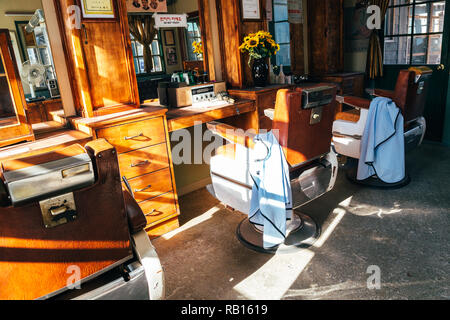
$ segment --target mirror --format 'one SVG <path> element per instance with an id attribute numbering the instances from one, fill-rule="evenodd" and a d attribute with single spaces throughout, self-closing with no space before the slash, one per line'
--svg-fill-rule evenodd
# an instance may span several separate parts
<path id="1" fill-rule="evenodd" d="M 153 99 L 158 99 L 158 84 L 162 82 L 171 82 L 174 76 L 186 83 L 186 77 L 190 85 L 196 83 L 202 83 L 208 80 L 204 64 L 202 50 L 202 34 L 200 25 L 199 6 L 198 0 L 173 0 L 167 2 L 167 14 L 187 14 L 187 28 L 162 28 L 158 30 L 154 28 L 154 20 L 150 14 L 143 14 L 129 13 L 130 36 L 141 103 Z M 138 0 L 132 2 L 144 11 L 146 1 Z M 154 40 L 150 43 L 146 41 L 148 37 Z"/>
<path id="2" fill-rule="evenodd" d="M 12 1 L 0 1 L 0 11 L 3 15 L 0 20 L 0 29 L 8 29 L 11 40 L 12 49 L 16 62 L 25 98 L 24 105 L 26 120 L 30 125 L 45 122 L 52 121 L 55 112 L 64 112 L 60 96 L 57 77 L 55 70 L 53 58 L 49 41 L 46 22 L 43 7 L 41 0 L 16 0 Z M 2 106 L 3 100 L 8 99 L 2 92 Z M 0 79 L 2 90 L 4 85 L 3 80 Z"/>
<path id="3" fill-rule="evenodd" d="M 15 109 L 15 105 L 12 97 L 12 93 L 9 86 L 4 59 L 1 59 L 0 70 L 0 127 L 7 127 L 18 123 L 17 114 Z"/>

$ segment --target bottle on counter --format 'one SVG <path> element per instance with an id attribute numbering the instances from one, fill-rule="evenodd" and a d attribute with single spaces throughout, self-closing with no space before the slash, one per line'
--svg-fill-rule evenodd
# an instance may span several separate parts
<path id="1" fill-rule="evenodd" d="M 283 66 L 281 63 L 280 68 L 280 72 L 278 78 L 279 78 L 278 81 L 279 84 L 285 84 L 286 82 L 286 77 L 283 70 Z"/>

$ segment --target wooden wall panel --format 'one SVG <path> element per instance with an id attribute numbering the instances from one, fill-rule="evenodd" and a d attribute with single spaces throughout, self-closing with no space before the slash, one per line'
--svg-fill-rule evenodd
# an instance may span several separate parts
<path id="1" fill-rule="evenodd" d="M 54 0 L 59 16 L 59 26 L 63 35 L 63 47 L 68 64 L 68 70 L 72 83 L 72 90 L 78 115 L 90 117 L 104 113 L 110 113 L 103 108 L 128 106 L 139 107 L 139 97 L 131 47 L 125 0 L 113 0 L 117 17 L 114 21 L 101 19 L 81 21 L 81 28 L 74 28 L 72 23 L 74 14 L 72 7 L 78 5 L 78 0 Z"/>
<path id="2" fill-rule="evenodd" d="M 308 14 L 309 44 L 309 71 L 312 76 L 320 76 L 329 73 L 341 72 L 343 68 L 343 0 L 337 0 L 331 1 L 327 0 L 308 0 Z"/>
<path id="3" fill-rule="evenodd" d="M 242 21 L 241 16 L 241 0 L 216 0 L 216 6 L 218 18 L 219 33 L 221 44 L 222 62 L 224 79 L 230 87 L 237 88 L 249 87 L 253 86 L 251 75 L 251 70 L 248 64 L 248 56 L 241 53 L 238 48 L 247 34 L 256 32 L 260 30 L 268 31 L 268 26 L 265 11 L 265 1 L 262 1 L 261 10 L 262 10 L 263 20 L 259 21 Z"/>

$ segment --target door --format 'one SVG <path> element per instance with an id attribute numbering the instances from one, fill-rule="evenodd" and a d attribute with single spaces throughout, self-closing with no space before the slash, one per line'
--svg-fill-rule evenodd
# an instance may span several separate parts
<path id="1" fill-rule="evenodd" d="M 16 143 L 21 141 L 34 139 L 31 127 L 28 123 L 25 112 L 24 105 L 25 100 L 21 83 L 15 59 L 12 48 L 9 34 L 9 30 L 3 29 L 0 32 L 0 53 L 1 57 L 0 70 L 0 147 Z"/>
<path id="2" fill-rule="evenodd" d="M 433 0 L 429 1 L 423 0 L 391 0 L 386 16 L 384 35 L 384 77 L 376 81 L 376 87 L 387 89 L 393 89 L 400 70 L 409 68 L 411 66 L 427 66 L 433 70 L 433 74 L 424 114 L 427 121 L 426 139 L 441 142 L 443 138 L 443 133 L 450 67 L 449 44 L 450 22 L 449 13 L 450 0 Z"/>

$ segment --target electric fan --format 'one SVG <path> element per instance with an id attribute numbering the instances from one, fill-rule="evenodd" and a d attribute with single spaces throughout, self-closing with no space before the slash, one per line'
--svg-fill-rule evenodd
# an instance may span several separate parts
<path id="1" fill-rule="evenodd" d="M 22 79 L 29 84 L 31 93 L 31 98 L 27 99 L 28 102 L 31 101 L 43 100 L 43 97 L 36 98 L 35 87 L 39 86 L 45 79 L 44 75 L 46 70 L 42 64 L 32 63 L 29 60 L 23 63 L 21 74 Z"/>

